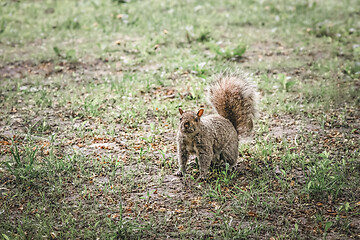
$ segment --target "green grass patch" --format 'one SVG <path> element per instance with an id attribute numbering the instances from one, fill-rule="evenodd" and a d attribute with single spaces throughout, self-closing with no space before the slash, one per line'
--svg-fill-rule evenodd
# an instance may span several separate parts
<path id="1" fill-rule="evenodd" d="M 357 225 L 359 213 L 359 96 L 358 92 L 360 52 L 357 0 L 339 1 L 276 0 L 214 1 L 123 1 L 119 0 L 99 1 L 15 1 L 7 0 L 0 3 L 0 220 L 0 231 L 2 239 L 70 239 L 77 238 L 124 239 L 165 238 L 202 239 L 250 239 L 357 238 L 360 231 Z M 232 71 L 242 70 L 250 73 L 260 92 L 259 115 L 252 138 L 243 140 L 239 147 L 239 163 L 232 172 L 227 165 L 213 166 L 206 181 L 196 182 L 198 167 L 195 158 L 188 166 L 188 175 L 182 179 L 172 176 L 177 169 L 176 134 L 179 121 L 178 108 L 194 110 L 204 106 L 206 115 L 214 112 L 203 94 L 213 75 L 225 70 Z"/>

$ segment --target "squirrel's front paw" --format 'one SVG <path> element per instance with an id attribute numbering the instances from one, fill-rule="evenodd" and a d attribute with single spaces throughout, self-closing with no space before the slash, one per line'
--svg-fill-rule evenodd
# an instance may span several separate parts
<path id="1" fill-rule="evenodd" d="M 183 175 L 183 171 L 182 173 L 179 169 L 174 175 L 180 177 L 184 176 Z"/>

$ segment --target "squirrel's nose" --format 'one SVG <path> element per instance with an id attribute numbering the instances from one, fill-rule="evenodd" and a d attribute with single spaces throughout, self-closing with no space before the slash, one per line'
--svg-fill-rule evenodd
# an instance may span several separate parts
<path id="1" fill-rule="evenodd" d="M 185 123 L 184 126 L 186 128 L 190 127 L 189 126 L 189 123 Z"/>

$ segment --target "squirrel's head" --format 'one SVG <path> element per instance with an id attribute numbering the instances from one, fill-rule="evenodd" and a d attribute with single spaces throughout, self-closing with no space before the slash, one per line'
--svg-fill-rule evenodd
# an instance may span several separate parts
<path id="1" fill-rule="evenodd" d="M 182 133 L 193 135 L 191 134 L 195 134 L 199 131 L 200 119 L 200 118 L 203 114 L 204 110 L 202 109 L 200 109 L 197 113 L 190 111 L 188 111 L 184 112 L 180 107 L 179 110 L 180 115 L 181 113 L 180 122 L 180 129 Z"/>

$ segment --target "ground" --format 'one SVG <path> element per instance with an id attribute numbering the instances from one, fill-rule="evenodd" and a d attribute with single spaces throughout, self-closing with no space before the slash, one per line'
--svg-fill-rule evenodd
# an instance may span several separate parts
<path id="1" fill-rule="evenodd" d="M 183 1 L 159 0 L 25 1 L 7 0 L 0 3 L 0 238 L 7 239 L 288 239 L 360 239 L 360 166 L 359 151 L 360 120 L 359 106 L 360 48 L 359 1 L 299 0 L 292 1 L 270 0 Z M 259 113 L 252 136 L 242 139 L 239 148 L 240 155 L 236 169 L 230 172 L 226 165 L 214 166 L 205 181 L 197 181 L 198 166 L 195 158 L 188 166 L 186 176 L 182 178 L 173 176 L 177 169 L 176 146 L 176 132 L 179 119 L 178 107 L 188 110 L 204 106 L 205 114 L 214 113 L 206 100 L 204 90 L 214 75 L 225 70 L 247 72 L 258 87 L 261 97 L 258 107 Z"/>

